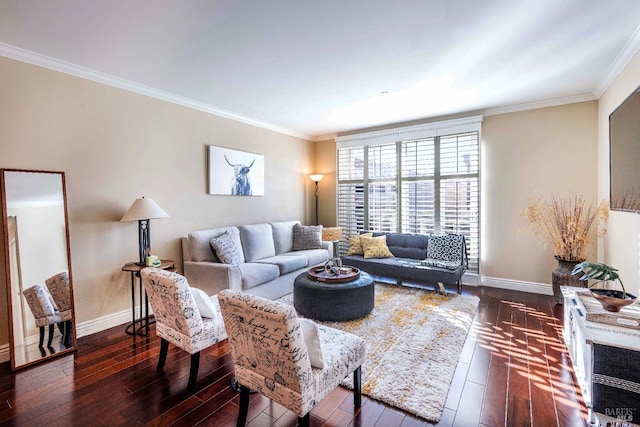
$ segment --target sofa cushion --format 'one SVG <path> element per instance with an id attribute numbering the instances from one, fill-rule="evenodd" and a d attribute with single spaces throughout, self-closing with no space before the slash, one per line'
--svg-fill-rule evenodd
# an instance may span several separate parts
<path id="1" fill-rule="evenodd" d="M 389 250 L 386 243 L 386 237 L 385 235 L 377 237 L 361 237 L 360 241 L 362 245 L 364 254 L 364 258 L 384 258 L 393 257 L 393 254 Z"/>
<path id="2" fill-rule="evenodd" d="M 276 222 L 270 223 L 272 229 L 275 248 L 275 254 L 278 255 L 287 252 L 293 251 L 294 229 L 295 224 L 299 224 L 299 221 L 282 221 L 280 222 Z"/>
<path id="3" fill-rule="evenodd" d="M 242 273 L 242 286 L 243 290 L 247 290 L 272 280 L 278 278 L 280 274 L 278 266 L 272 264 L 254 263 L 243 263 L 238 266 Z"/>
<path id="4" fill-rule="evenodd" d="M 429 237 L 429 243 L 427 249 L 427 258 L 445 261 L 452 261 L 460 263 L 462 262 L 463 245 L 463 236 L 455 234 L 447 234 L 445 235 L 433 235 Z"/>
<path id="5" fill-rule="evenodd" d="M 223 227 L 214 229 L 197 231 L 190 233 L 187 237 L 189 245 L 189 252 L 191 256 L 191 260 L 198 262 L 204 261 L 215 262 L 219 262 L 219 261 L 211 249 L 210 242 L 211 238 L 218 237 L 226 231 L 228 231 L 237 248 L 241 248 L 242 246 L 240 239 L 239 231 L 237 227 Z M 244 262 L 244 255 L 242 251 L 240 251 L 240 263 Z"/>
<path id="6" fill-rule="evenodd" d="M 425 266 L 429 266 L 443 268 L 451 270 L 457 270 L 461 265 L 460 261 L 452 261 L 440 260 L 431 258 L 427 258 L 421 261 L 421 265 Z"/>
<path id="7" fill-rule="evenodd" d="M 290 252 L 282 255 L 287 256 L 305 256 L 307 260 L 307 265 L 311 266 L 325 263 L 329 259 L 330 255 L 329 250 L 322 248 L 324 249 L 314 249 Z"/>
<path id="8" fill-rule="evenodd" d="M 428 243 L 428 236 L 424 235 L 393 233 L 387 233 L 387 245 L 389 249 L 394 256 L 399 257 L 414 258 L 420 260 L 425 259 L 427 255 L 426 255 Z"/>
<path id="9" fill-rule="evenodd" d="M 271 257 L 261 259 L 256 262 L 262 263 L 271 264 L 278 266 L 280 271 L 280 275 L 286 274 L 293 271 L 301 269 L 307 266 L 308 261 L 306 256 L 295 254 L 297 255 L 278 255 Z"/>
<path id="10" fill-rule="evenodd" d="M 294 228 L 293 250 L 299 250 L 318 249 L 322 248 L 322 225 L 312 226 L 305 226 L 297 223 Z"/>
<path id="11" fill-rule="evenodd" d="M 264 258 L 275 256 L 275 249 L 271 224 L 263 224 L 243 225 L 238 227 L 241 242 L 244 253 L 245 262 L 252 262 Z"/>
<path id="12" fill-rule="evenodd" d="M 364 255 L 362 244 L 360 238 L 363 237 L 372 237 L 374 233 L 364 233 L 364 234 L 352 236 L 349 237 L 349 246 L 348 250 L 347 255 Z"/>
<path id="13" fill-rule="evenodd" d="M 233 265 L 239 265 L 241 261 L 240 252 L 228 231 L 226 231 L 219 236 L 210 239 L 210 245 L 215 254 L 222 263 Z"/>

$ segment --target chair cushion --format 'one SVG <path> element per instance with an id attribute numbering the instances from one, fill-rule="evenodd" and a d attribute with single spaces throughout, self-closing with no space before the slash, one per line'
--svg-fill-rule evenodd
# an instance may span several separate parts
<path id="1" fill-rule="evenodd" d="M 270 223 L 272 228 L 276 256 L 277 255 L 294 250 L 293 249 L 294 231 L 295 224 L 299 224 L 299 221 L 283 221 L 277 222 Z"/>
<path id="2" fill-rule="evenodd" d="M 460 261 L 453 261 L 439 260 L 431 258 L 423 259 L 420 264 L 424 266 L 429 266 L 443 268 L 451 270 L 455 270 L 459 268 L 461 264 Z"/>
<path id="3" fill-rule="evenodd" d="M 312 226 L 307 226 L 296 224 L 294 228 L 293 250 L 322 249 L 322 225 Z"/>
<path id="4" fill-rule="evenodd" d="M 300 269 L 306 267 L 308 262 L 306 256 L 296 255 L 275 255 L 277 256 L 261 259 L 256 262 L 277 265 L 280 271 L 280 275 L 286 274 Z"/>
<path id="5" fill-rule="evenodd" d="M 245 225 L 238 227 L 244 253 L 245 262 L 253 262 L 260 259 L 275 256 L 275 248 L 272 229 L 270 224 L 263 224 Z"/>
<path id="6" fill-rule="evenodd" d="M 280 274 L 278 265 L 259 263 L 243 263 L 238 266 L 242 273 L 242 288 L 246 290 L 278 278 Z"/>
<path id="7" fill-rule="evenodd" d="M 364 253 L 361 241 L 361 237 L 371 237 L 374 235 L 371 233 L 364 233 L 364 234 L 352 236 L 349 237 L 349 246 L 348 250 L 347 255 L 363 255 Z"/>
<path id="8" fill-rule="evenodd" d="M 202 290 L 194 287 L 190 287 L 190 290 L 194 299 L 199 312 L 202 317 L 210 318 L 214 319 L 220 317 L 219 307 L 217 303 L 217 297 L 210 297 Z"/>
<path id="9" fill-rule="evenodd" d="M 362 245 L 364 253 L 364 258 L 388 258 L 393 256 L 386 244 L 386 237 L 385 235 L 377 237 L 361 237 L 360 241 Z"/>
<path id="10" fill-rule="evenodd" d="M 315 249 L 295 251 L 283 254 L 283 256 L 302 256 L 306 257 L 308 266 L 312 266 L 318 264 L 326 262 L 329 259 L 330 255 L 329 251 L 323 248 L 324 249 Z"/>
<path id="11" fill-rule="evenodd" d="M 324 367 L 324 360 L 322 348 L 316 323 L 309 319 L 299 318 L 300 326 L 301 326 L 304 340 L 308 353 L 311 366 L 316 368 L 323 369 Z"/>
<path id="12" fill-rule="evenodd" d="M 452 261 L 460 263 L 462 262 L 463 245 L 463 236 L 455 234 L 449 234 L 445 235 L 434 235 L 429 237 L 429 242 L 427 248 L 427 258 L 435 259 L 443 261 Z"/>
<path id="13" fill-rule="evenodd" d="M 241 262 L 240 252 L 229 232 L 227 230 L 219 236 L 210 239 L 210 245 L 215 254 L 222 263 L 233 265 L 239 265 Z"/>

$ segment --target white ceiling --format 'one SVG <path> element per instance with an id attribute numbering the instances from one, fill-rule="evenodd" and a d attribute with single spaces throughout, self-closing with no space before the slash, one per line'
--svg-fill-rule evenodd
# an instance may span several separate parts
<path id="1" fill-rule="evenodd" d="M 131 0 L 109 1 L 65 0 L 0 0 L 0 54 L 111 84 L 294 135 L 315 139 L 338 133 L 465 112 L 487 112 L 596 99 L 640 46 L 640 0 L 426 0 L 402 1 L 297 0 L 247 1 L 217 0 Z"/>

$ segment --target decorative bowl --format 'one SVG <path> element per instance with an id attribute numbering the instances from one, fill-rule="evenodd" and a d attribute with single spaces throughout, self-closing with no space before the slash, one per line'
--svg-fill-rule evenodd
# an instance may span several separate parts
<path id="1" fill-rule="evenodd" d="M 619 312 L 624 307 L 632 304 L 636 301 L 636 297 L 628 293 L 626 295 L 626 299 L 622 299 L 623 292 L 618 290 L 602 289 L 591 289 L 590 291 L 593 297 L 597 299 L 605 310 L 612 312 Z"/>

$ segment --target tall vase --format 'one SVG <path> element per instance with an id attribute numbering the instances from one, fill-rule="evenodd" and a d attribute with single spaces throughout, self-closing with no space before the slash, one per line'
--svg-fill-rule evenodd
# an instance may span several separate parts
<path id="1" fill-rule="evenodd" d="M 572 275 L 571 273 L 574 268 L 580 261 L 573 260 L 569 261 L 560 259 L 556 257 L 558 261 L 558 266 L 552 271 L 552 281 L 553 293 L 557 304 L 563 304 L 563 296 L 560 287 L 562 286 L 585 287 L 587 286 L 587 281 L 579 280 L 580 275 Z"/>

